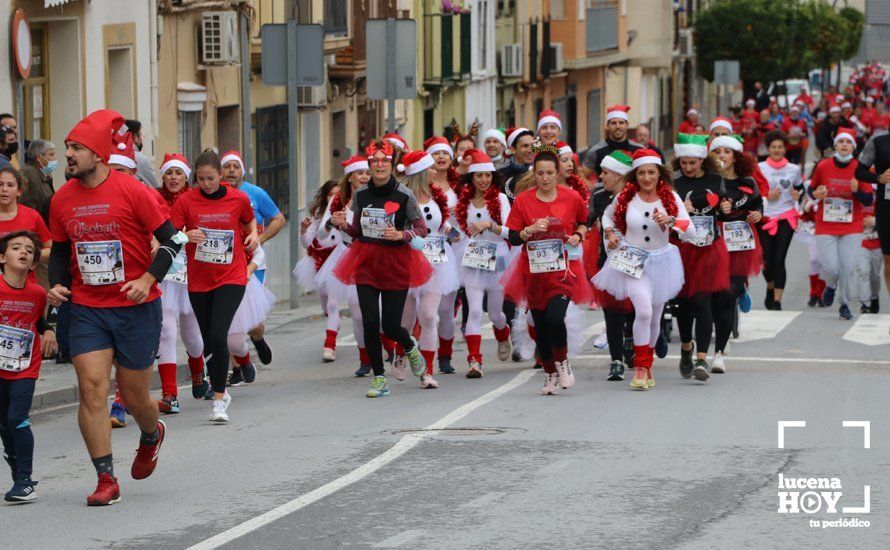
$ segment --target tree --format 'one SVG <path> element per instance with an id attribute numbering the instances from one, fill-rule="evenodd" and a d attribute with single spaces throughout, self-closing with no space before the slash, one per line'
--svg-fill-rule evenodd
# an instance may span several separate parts
<path id="1" fill-rule="evenodd" d="M 858 50 L 864 17 L 856 8 L 846 7 L 837 11 L 824 0 L 785 1 L 767 0 L 716 0 L 705 10 L 701 11 L 694 21 L 698 65 L 701 76 L 708 80 L 713 80 L 714 60 L 735 59 L 739 61 L 741 78 L 748 82 L 759 80 L 764 82 L 775 81 L 795 76 L 804 76 L 812 69 L 827 66 L 836 61 L 854 56 Z"/>

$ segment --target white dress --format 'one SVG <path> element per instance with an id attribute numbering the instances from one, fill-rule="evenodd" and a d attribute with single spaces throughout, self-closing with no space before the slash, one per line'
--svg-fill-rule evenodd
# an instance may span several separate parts
<path id="1" fill-rule="evenodd" d="M 447 242 L 446 233 L 451 226 L 447 221 L 442 221 L 442 212 L 437 202 L 431 199 L 426 203 L 418 205 L 422 216 L 429 232 L 425 240 L 431 245 L 424 252 L 434 269 L 434 273 L 428 282 L 419 287 L 411 289 L 410 293 L 415 297 L 425 294 L 434 293 L 444 296 L 456 291 L 460 286 L 460 280 L 457 261 L 451 243 Z M 442 250 L 432 245 L 437 245 L 443 242 L 444 254 L 436 254 L 435 250 Z"/>
<path id="2" fill-rule="evenodd" d="M 626 215 L 627 230 L 621 243 L 615 250 L 607 251 L 608 257 L 604 266 L 591 281 L 596 287 L 608 293 L 619 301 L 628 298 L 633 288 L 638 285 L 648 285 L 653 304 L 665 303 L 676 296 L 682 288 L 685 281 L 683 265 L 678 248 L 669 242 L 669 230 L 662 230 L 658 224 L 651 219 L 656 210 L 665 212 L 660 200 L 653 202 L 645 202 L 637 194 L 628 205 Z M 615 253 L 625 247 L 626 244 L 648 251 L 648 256 L 641 276 L 636 278 L 615 269 L 610 268 L 609 263 Z M 613 220 L 618 197 L 616 197 L 604 213 L 602 220 L 603 228 L 612 228 L 617 231 Z M 689 215 L 678 194 L 671 192 L 678 209 L 676 219 L 689 221 Z M 686 229 L 693 235 L 694 227 L 690 222 Z M 674 230 L 683 234 L 675 225 Z"/>
<path id="3" fill-rule="evenodd" d="M 507 232 L 505 226 L 510 210 L 509 200 L 505 194 L 500 193 L 499 197 L 502 234 L 496 234 L 486 230 L 473 237 L 463 234 L 460 242 L 455 247 L 455 254 L 461 261 L 460 274 L 462 286 L 486 290 L 500 288 L 500 279 L 507 267 L 510 252 L 506 239 Z M 481 241 L 485 243 L 491 243 L 495 244 L 494 263 L 494 270 L 479 269 L 463 265 L 465 255 L 468 247 L 472 241 Z M 475 207 L 471 202 L 467 208 L 467 227 L 474 223 L 492 221 L 485 203 L 481 208 Z"/>
<path id="4" fill-rule="evenodd" d="M 193 310 L 188 296 L 187 279 L 187 263 L 185 249 L 185 245 L 183 245 L 174 260 L 167 274 L 159 285 L 162 295 L 161 297 L 163 309 L 175 315 L 193 315 Z"/>
<path id="5" fill-rule="evenodd" d="M 334 250 L 327 259 L 315 276 L 315 286 L 318 291 L 331 297 L 342 303 L 350 300 L 357 304 L 357 294 L 355 285 L 345 285 L 332 273 L 340 259 L 344 256 L 352 242 L 352 237 L 330 224 L 331 214 L 331 205 L 330 201 L 324 215 L 319 224 L 316 239 L 324 246 L 334 246 Z M 351 225 L 354 213 L 351 208 L 345 209 L 347 223 Z"/>
<path id="6" fill-rule="evenodd" d="M 300 288 L 304 291 L 311 291 L 316 289 L 316 284 L 315 279 L 317 272 L 315 266 L 315 259 L 307 254 L 305 257 L 298 261 L 292 272 Z M 309 248 L 317 237 L 318 230 L 321 220 L 316 217 L 311 223 L 304 234 L 300 235 L 302 248 L 305 250 Z M 325 248 L 334 248 L 332 247 L 322 247 Z"/>
<path id="7" fill-rule="evenodd" d="M 269 313 L 275 306 L 276 298 L 259 280 L 255 275 L 251 275 L 248 280 L 243 298 L 236 312 L 229 330 L 229 334 L 243 334 L 255 328 L 266 320 Z M 256 264 L 259 270 L 266 268 L 265 256 L 262 246 L 258 246 L 254 252 L 251 262 Z"/>

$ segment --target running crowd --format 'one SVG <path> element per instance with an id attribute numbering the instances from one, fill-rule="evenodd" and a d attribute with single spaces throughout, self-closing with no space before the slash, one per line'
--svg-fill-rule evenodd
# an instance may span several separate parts
<path id="1" fill-rule="evenodd" d="M 423 389 L 438 389 L 442 376 L 461 370 L 469 380 L 484 376 L 483 315 L 491 322 L 498 361 L 532 361 L 545 375 L 540 394 L 555 395 L 576 383 L 570 359 L 579 353 L 584 309 L 602 309 L 611 361 L 607 381 L 621 381 L 632 367 L 631 388 L 642 391 L 654 389 L 653 362 L 667 355 L 664 315 L 667 308 L 677 321 L 681 343 L 680 376 L 700 383 L 726 370 L 727 344 L 742 312 L 752 309 L 748 280 L 762 274 L 768 284 L 764 307 L 780 311 L 787 280 L 786 255 L 794 236 L 807 244 L 810 257 L 810 307 L 831 307 L 837 299 L 841 319 L 852 319 L 851 305 L 858 297 L 861 313 L 878 313 L 881 272 L 889 280 L 890 221 L 885 192 L 890 176 L 890 136 L 875 124 L 882 116 L 866 112 L 876 100 L 852 93 L 819 106 L 800 97 L 783 113 L 775 103 L 757 114 L 754 99 L 732 117 L 716 117 L 705 128 L 691 108 L 676 135 L 671 165 L 641 125 L 631 141 L 627 105 L 613 105 L 606 110 L 606 140 L 579 154 L 562 140 L 562 121 L 555 111 L 542 111 L 534 128 L 517 127 L 430 137 L 416 150 L 395 132 L 369 142 L 364 152 L 343 162 L 342 178 L 321 185 L 299 227 L 306 256 L 292 271 L 303 289 L 316 291 L 326 322 L 320 358 L 336 361 L 341 307 L 347 304 L 359 353 L 356 377 L 372 376 L 367 398 L 390 395 L 387 373 L 401 381 L 411 372 Z M 138 177 L 137 135 L 116 112 L 100 109 L 78 123 L 65 140 L 67 183 L 52 196 L 46 216 L 18 203 L 25 184 L 14 166 L 0 166 L 0 431 L 14 483 L 5 500 L 30 503 L 37 495 L 32 477 L 33 436 L 28 417 L 42 358 L 63 347 L 72 358 L 80 387 L 79 425 L 99 481 L 87 505 L 109 505 L 121 499 L 111 448 L 110 428 L 125 426 L 129 413 L 141 429 L 131 477 L 142 480 L 153 473 L 167 429 L 159 414 L 178 414 L 177 333 L 186 351 L 193 398 L 210 400 L 210 422 L 228 423 L 232 387 L 256 380 L 249 342 L 264 365 L 272 360 L 263 324 L 276 299 L 266 288 L 264 244 L 287 223 L 267 193 L 247 181 L 240 153 L 206 150 L 193 160 L 172 152 L 164 157 L 157 191 Z M 811 131 L 822 156 L 805 175 L 805 156 Z M 150 396 L 151 370 L 156 361 L 162 384 L 160 399 Z M 452 363 L 455 337 L 467 343 L 466 363 Z M 47 305 L 59 309 L 58 336 L 44 318 Z M 47 265 L 48 291 L 36 282 L 35 269 Z M 107 403 L 113 366 L 116 388 L 110 419 Z"/>

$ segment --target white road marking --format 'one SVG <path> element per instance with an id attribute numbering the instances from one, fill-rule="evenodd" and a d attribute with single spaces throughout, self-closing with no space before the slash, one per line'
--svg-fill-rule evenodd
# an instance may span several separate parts
<path id="1" fill-rule="evenodd" d="M 402 437 L 393 447 L 352 471 L 316 489 L 267 512 L 251 519 L 195 545 L 191 546 L 188 550 L 207 550 L 217 548 L 263 527 L 279 519 L 297 511 L 359 481 L 407 453 L 427 437 L 436 433 L 425 431 L 443 429 L 460 420 L 472 412 L 525 383 L 535 375 L 536 371 L 528 369 L 520 372 L 508 382 L 468 403 L 456 409 L 438 421 L 428 426 L 421 432 L 412 432 Z"/>
<path id="2" fill-rule="evenodd" d="M 881 366 L 890 365 L 890 361 L 886 360 L 864 360 L 858 359 L 824 358 L 776 357 L 752 357 L 746 356 L 726 355 L 727 362 L 731 361 L 777 363 L 798 363 L 821 364 L 857 364 Z M 579 356 L 575 359 L 603 359 L 605 363 L 611 359 L 607 354 L 588 354 Z M 664 360 L 676 360 L 681 357 L 678 355 L 667 355 Z M 657 365 L 659 360 L 657 357 L 655 360 Z"/>
<path id="3" fill-rule="evenodd" d="M 843 339 L 853 342 L 870 346 L 886 345 L 890 343 L 890 315 L 881 314 L 875 315 L 860 315 L 850 329 L 844 334 Z"/>
<path id="4" fill-rule="evenodd" d="M 372 545 L 371 548 L 397 548 L 412 541 L 425 533 L 420 530 L 406 530 L 396 535 Z"/>
<path id="5" fill-rule="evenodd" d="M 734 342 L 747 342 L 751 341 L 776 338 L 777 334 L 802 313 L 799 311 L 779 311 L 753 310 L 746 314 L 741 312 L 740 325 L 740 333 L 739 338 Z"/>
<path id="6" fill-rule="evenodd" d="M 460 506 L 460 508 L 487 508 L 490 504 L 506 495 L 506 492 L 489 492 Z"/>

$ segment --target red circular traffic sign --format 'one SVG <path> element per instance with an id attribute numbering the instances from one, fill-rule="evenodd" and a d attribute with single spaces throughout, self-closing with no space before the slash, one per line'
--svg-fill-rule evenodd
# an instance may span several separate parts
<path id="1" fill-rule="evenodd" d="M 27 79 L 30 75 L 32 60 L 32 46 L 30 28 L 29 24 L 22 9 L 17 9 L 14 13 L 12 24 L 12 43 L 13 55 L 17 69 L 22 79 Z"/>

